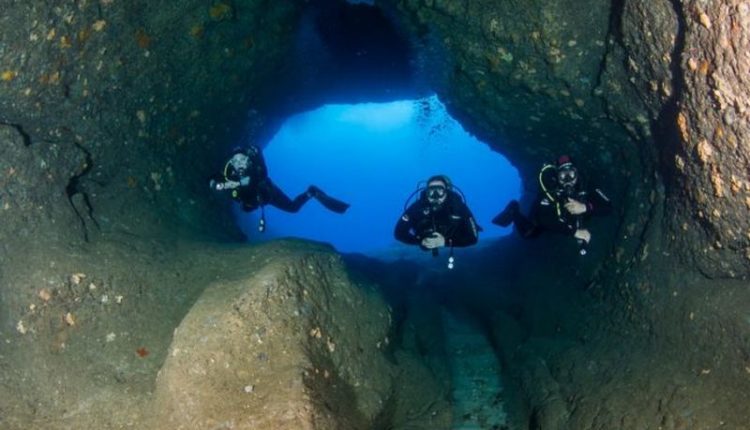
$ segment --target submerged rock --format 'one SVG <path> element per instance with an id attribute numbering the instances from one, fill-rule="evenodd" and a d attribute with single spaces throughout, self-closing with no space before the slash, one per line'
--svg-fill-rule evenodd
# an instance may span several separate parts
<path id="1" fill-rule="evenodd" d="M 353 283 L 338 255 L 318 249 L 296 249 L 290 246 L 269 245 L 263 248 L 274 257 L 258 267 L 243 268 L 209 286 L 179 325 L 156 383 L 154 428 L 212 428 L 222 425 L 251 429 L 346 429 L 401 428 L 408 423 L 411 428 L 448 428 L 451 414 L 437 383 L 423 364 L 406 354 L 394 361 L 389 343 L 391 334 L 391 313 L 373 286 Z M 404 397 L 401 393 L 417 391 L 420 396 Z M 407 410 L 422 411 L 425 415 L 400 413 Z"/>

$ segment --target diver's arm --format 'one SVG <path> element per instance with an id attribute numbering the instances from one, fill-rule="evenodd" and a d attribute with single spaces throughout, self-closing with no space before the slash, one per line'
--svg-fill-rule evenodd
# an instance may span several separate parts
<path id="1" fill-rule="evenodd" d="M 418 244 L 422 241 L 415 233 L 412 228 L 412 226 L 415 220 L 414 216 L 416 212 L 413 204 L 401 217 L 395 226 L 394 233 L 395 238 L 401 242 L 412 245 Z"/>
<path id="2" fill-rule="evenodd" d="M 226 178 L 222 175 L 215 175 L 210 178 L 209 183 L 209 187 L 214 190 L 219 190 L 232 189 L 237 188 L 240 184 L 240 182 L 230 180 Z"/>
<path id="3" fill-rule="evenodd" d="M 239 182 L 231 181 L 217 182 L 211 179 L 210 183 L 210 187 L 216 190 L 223 190 L 234 189 L 238 188 L 241 184 Z"/>
<path id="4" fill-rule="evenodd" d="M 250 164 L 252 167 L 252 174 L 259 180 L 268 176 L 268 173 L 264 157 L 261 150 L 255 145 L 251 145 L 248 151 L 248 155 L 250 159 Z"/>
<path id="5" fill-rule="evenodd" d="M 234 180 L 226 178 L 220 176 L 216 176 L 210 179 L 209 184 L 210 188 L 217 190 L 226 190 L 235 189 L 241 186 L 249 184 L 249 178 L 241 178 L 237 178 L 240 180 Z M 247 181 L 243 180 L 247 179 Z"/>
<path id="6" fill-rule="evenodd" d="M 474 245 L 478 242 L 478 228 L 473 215 L 466 205 L 461 204 L 456 215 L 460 217 L 459 224 L 451 236 L 446 241 L 446 246 L 463 247 Z"/>
<path id="7" fill-rule="evenodd" d="M 604 192 L 600 190 L 602 189 L 596 188 L 588 194 L 589 198 L 586 204 L 587 214 L 596 215 L 606 215 L 612 212 L 612 204 L 610 198 L 604 194 Z"/>
<path id="8" fill-rule="evenodd" d="M 446 242 L 446 246 L 465 247 L 473 245 L 478 242 L 478 237 L 476 224 L 473 217 L 464 221 L 461 228 L 449 239 Z"/>

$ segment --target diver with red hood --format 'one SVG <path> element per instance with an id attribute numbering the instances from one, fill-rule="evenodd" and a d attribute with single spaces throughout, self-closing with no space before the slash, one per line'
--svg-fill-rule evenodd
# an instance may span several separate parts
<path id="1" fill-rule="evenodd" d="M 586 247 L 591 239 L 591 233 L 583 225 L 584 220 L 593 215 L 604 215 L 610 213 L 612 208 L 610 199 L 598 188 L 589 188 L 584 186 L 577 169 L 569 155 L 563 155 L 553 164 L 545 164 L 539 172 L 539 193 L 528 215 L 521 214 L 519 202 L 513 199 L 501 213 L 492 220 L 493 223 L 504 227 L 513 224 L 517 232 L 524 238 L 534 238 L 545 231 L 550 231 L 570 235 L 578 241 L 581 255 L 586 254 Z"/>

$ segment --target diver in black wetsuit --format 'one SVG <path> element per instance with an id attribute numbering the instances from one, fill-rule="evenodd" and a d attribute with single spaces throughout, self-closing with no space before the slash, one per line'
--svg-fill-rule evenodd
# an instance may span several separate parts
<path id="1" fill-rule="evenodd" d="M 262 154 L 256 146 L 252 145 L 246 149 L 236 149 L 224 167 L 223 173 L 212 178 L 209 183 L 211 188 L 217 190 L 230 190 L 232 198 L 240 203 L 243 210 L 248 212 L 263 207 L 268 204 L 287 212 L 295 213 L 311 198 L 315 198 L 326 208 L 336 213 L 344 213 L 350 205 L 329 196 L 314 185 L 309 186 L 306 192 L 299 195 L 292 200 L 270 180 Z M 260 221 L 259 231 L 264 231 L 265 223 L 264 215 Z"/>
<path id="2" fill-rule="evenodd" d="M 520 211 L 519 203 L 515 200 L 511 201 L 502 212 L 493 219 L 493 223 L 504 227 L 513 223 L 517 232 L 524 238 L 534 238 L 546 230 L 571 235 L 579 242 L 581 255 L 586 254 L 586 247 L 591 239 L 591 234 L 583 225 L 583 221 L 591 215 L 604 215 L 610 213 L 612 208 L 609 198 L 598 188 L 589 189 L 583 186 L 576 168 L 569 156 L 563 155 L 553 164 L 545 164 L 539 174 L 540 192 L 528 216 L 524 216 Z"/>
<path id="3" fill-rule="evenodd" d="M 423 250 L 432 250 L 433 255 L 437 255 L 438 248 L 449 247 L 451 251 L 448 267 L 453 268 L 453 260 L 452 251 L 454 247 L 466 247 L 477 243 L 479 229 L 472 214 L 461 195 L 453 189 L 450 181 L 446 176 L 438 175 L 430 178 L 427 182 L 427 188 L 419 190 L 419 198 L 407 208 L 399 220 L 395 228 L 394 235 L 397 240 L 407 244 L 419 245 Z"/>

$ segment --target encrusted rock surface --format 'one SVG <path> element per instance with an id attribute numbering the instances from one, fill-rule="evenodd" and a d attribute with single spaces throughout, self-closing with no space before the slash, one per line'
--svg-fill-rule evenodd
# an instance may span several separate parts
<path id="1" fill-rule="evenodd" d="M 670 224 L 677 249 L 690 249 L 689 256 L 699 269 L 708 276 L 746 279 L 750 273 L 750 173 L 750 104 L 748 96 L 750 92 L 750 5 L 741 1 L 725 0 L 708 4 L 696 1 L 682 3 L 677 7 L 681 25 L 677 36 L 680 46 L 677 82 L 682 86 L 676 96 L 673 114 L 667 118 L 674 132 L 672 146 L 664 152 L 664 168 L 670 172 L 670 183 L 674 186 L 668 202 L 674 207 Z"/>
<path id="2" fill-rule="evenodd" d="M 225 426 L 241 429 L 302 429 L 447 428 L 450 422 L 450 411 L 440 384 L 423 364 L 405 354 L 391 362 L 392 315 L 373 286 L 353 284 L 338 256 L 330 252 L 288 250 L 276 245 L 263 247 L 262 253 L 273 256 L 264 264 L 255 264 L 250 274 L 215 283 L 207 288 L 177 328 L 165 362 L 156 381 L 155 415 L 154 428 L 192 429 Z"/>
<path id="3" fill-rule="evenodd" d="M 270 1 L 199 2 L 85 0 L 51 5 L 40 2 L 3 1 L 0 25 L 0 125 L 11 126 L 24 136 L 25 150 L 38 155 L 39 166 L 11 165 L 22 177 L 32 168 L 51 173 L 47 186 L 35 190 L 38 199 L 47 200 L 65 193 L 86 197 L 105 228 L 115 224 L 133 231 L 147 229 L 158 222 L 159 213 L 173 218 L 172 225 L 189 224 L 194 230 L 217 219 L 205 210 L 204 180 L 213 166 L 205 161 L 218 159 L 228 139 L 239 136 L 250 109 L 261 109 L 289 54 L 291 31 L 300 13 L 291 3 Z M 9 204 L 22 208 L 26 203 L 4 195 Z M 5 217 L 28 216 L 19 210 L 5 213 Z M 4 170 L 1 177 L 11 176 Z"/>
<path id="4" fill-rule="evenodd" d="M 1 425 L 7 429 L 48 428 L 209 428 L 230 422 L 236 428 L 342 428 L 407 428 L 422 429 L 447 428 L 451 419 L 446 382 L 401 338 L 405 333 L 392 320 L 392 312 L 373 285 L 352 280 L 340 257 L 328 247 L 302 242 L 279 242 L 257 247 L 186 242 L 167 247 L 157 241 L 130 240 L 128 250 L 119 245 L 123 237 L 110 237 L 82 253 L 72 246 L 64 257 L 60 250 L 31 246 L 6 263 L 14 268 L 24 261 L 26 268 L 3 273 L 3 283 L 30 292 L 21 299 L 3 292 L 3 305 L 20 310 L 12 323 L 3 323 L 2 344 Z"/>

